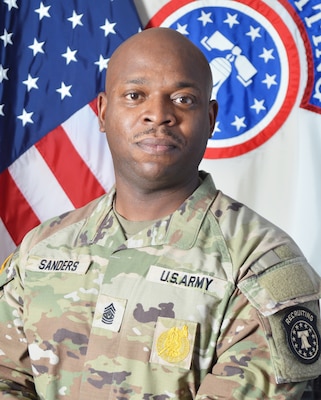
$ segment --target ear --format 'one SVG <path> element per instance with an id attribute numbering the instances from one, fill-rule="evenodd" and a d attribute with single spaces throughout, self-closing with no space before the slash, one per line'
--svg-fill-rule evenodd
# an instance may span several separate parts
<path id="1" fill-rule="evenodd" d="M 105 93 L 103 92 L 102 92 L 98 94 L 97 100 L 98 118 L 99 124 L 99 128 L 101 132 L 105 132 L 105 116 L 107 104 L 107 98 Z"/>
<path id="2" fill-rule="evenodd" d="M 216 119 L 218 111 L 218 104 L 216 100 L 211 100 L 209 103 L 209 109 L 210 127 L 209 138 L 211 138 L 212 137 L 215 126 Z"/>

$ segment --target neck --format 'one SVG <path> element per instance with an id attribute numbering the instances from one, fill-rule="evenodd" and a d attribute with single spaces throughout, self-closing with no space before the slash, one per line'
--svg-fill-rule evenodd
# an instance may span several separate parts
<path id="1" fill-rule="evenodd" d="M 159 219 L 174 212 L 195 190 L 199 185 L 199 179 L 197 177 L 181 187 L 178 186 L 171 188 L 155 190 L 156 189 L 150 190 L 143 189 L 131 184 L 129 185 L 123 182 L 124 181 L 118 182 L 116 177 L 116 195 L 115 206 L 118 213 L 128 220 L 135 221 L 149 221 Z"/>

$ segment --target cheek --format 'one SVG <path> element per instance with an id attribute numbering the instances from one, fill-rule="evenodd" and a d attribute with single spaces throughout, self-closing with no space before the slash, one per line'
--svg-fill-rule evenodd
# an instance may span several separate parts
<path id="1" fill-rule="evenodd" d="M 114 159 L 118 158 L 125 155 L 128 151 L 131 141 L 131 134 L 132 130 L 129 125 L 127 119 L 119 117 L 119 118 L 112 117 L 110 118 L 106 118 L 105 127 L 106 136 L 109 147 Z"/>
<path id="2" fill-rule="evenodd" d="M 190 123 L 189 127 L 190 133 L 188 141 L 189 141 L 189 145 L 190 149 L 195 153 L 193 154 L 199 154 L 204 152 L 206 148 L 209 137 L 209 133 L 210 127 L 209 122 L 203 119 L 195 119 Z"/>
<path id="3" fill-rule="evenodd" d="M 111 134 L 119 136 L 129 136 L 132 131 L 133 121 L 130 115 L 127 111 L 121 110 L 114 108 L 110 108 L 106 114 L 105 124 L 106 132 L 107 134 Z"/>
<path id="4" fill-rule="evenodd" d="M 208 133 L 210 129 L 210 124 L 208 119 L 204 116 L 196 116 L 193 118 L 191 118 L 187 121 L 185 121 L 184 126 L 185 126 L 184 131 L 189 132 L 188 136 L 189 135 L 191 140 L 197 142 L 195 143 L 200 143 L 207 140 L 208 138 Z"/>

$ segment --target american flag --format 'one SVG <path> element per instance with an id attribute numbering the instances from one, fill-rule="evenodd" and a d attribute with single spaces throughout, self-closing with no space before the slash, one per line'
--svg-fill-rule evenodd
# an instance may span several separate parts
<path id="1" fill-rule="evenodd" d="M 104 89 L 104 80 L 109 58 L 117 46 L 128 37 L 138 32 L 142 27 L 132 0 L 44 0 L 1 0 L 0 7 L 0 263 L 18 245 L 25 234 L 32 228 L 50 217 L 81 206 L 110 189 L 114 179 L 112 163 L 105 137 L 98 129 L 95 100 L 98 92 Z"/>

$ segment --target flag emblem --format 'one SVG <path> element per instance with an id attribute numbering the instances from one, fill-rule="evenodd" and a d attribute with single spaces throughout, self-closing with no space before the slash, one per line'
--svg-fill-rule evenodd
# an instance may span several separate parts
<path id="1" fill-rule="evenodd" d="M 263 2 L 258 3 L 247 0 L 236 2 L 223 0 L 219 1 L 191 1 L 173 11 L 173 6 L 163 9 L 149 24 L 169 27 L 178 31 L 187 37 L 202 50 L 209 62 L 213 77 L 213 86 L 212 97 L 218 99 L 219 109 L 217 122 L 205 155 L 206 158 L 221 158 L 237 156 L 258 147 L 274 135 L 287 118 L 297 98 L 299 86 L 300 66 L 297 48 L 289 29 L 276 12 Z"/>

